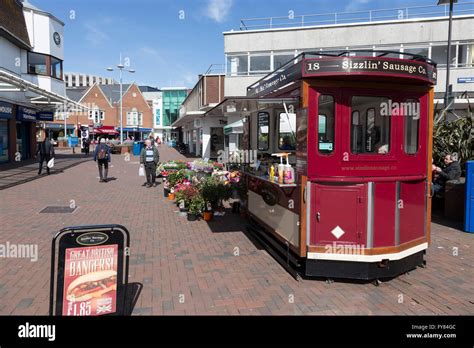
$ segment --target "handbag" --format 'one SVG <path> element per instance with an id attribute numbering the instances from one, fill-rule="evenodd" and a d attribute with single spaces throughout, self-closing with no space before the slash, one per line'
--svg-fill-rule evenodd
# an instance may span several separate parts
<path id="1" fill-rule="evenodd" d="M 54 167 L 54 157 L 50 159 L 47 164 L 47 167 L 51 169 L 52 168 Z"/>
<path id="2" fill-rule="evenodd" d="M 139 176 L 145 176 L 145 169 L 143 165 L 140 165 L 139 170 Z"/>

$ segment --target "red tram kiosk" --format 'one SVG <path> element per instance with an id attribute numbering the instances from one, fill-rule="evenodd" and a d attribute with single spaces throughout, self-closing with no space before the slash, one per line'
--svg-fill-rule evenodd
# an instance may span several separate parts
<path id="1" fill-rule="evenodd" d="M 232 101 L 242 103 L 244 127 L 243 141 L 245 150 L 258 149 L 258 162 L 254 165 L 244 167 L 243 174 L 248 186 L 247 209 L 251 221 L 250 230 L 266 245 L 271 247 L 271 253 L 295 276 L 308 276 L 373 280 L 394 277 L 424 264 L 424 255 L 430 242 L 432 138 L 434 87 L 437 75 L 436 64 L 423 56 L 387 51 L 343 51 L 334 53 L 304 52 L 277 70 L 248 87 L 247 98 Z M 271 154 L 289 152 L 289 162 L 295 172 L 295 182 L 290 179 L 281 183 L 278 177 L 270 177 L 269 173 L 278 172 L 279 159 Z"/>

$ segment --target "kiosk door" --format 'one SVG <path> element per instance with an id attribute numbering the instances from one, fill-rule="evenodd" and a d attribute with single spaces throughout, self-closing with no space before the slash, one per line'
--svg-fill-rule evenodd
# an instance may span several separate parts
<path id="1" fill-rule="evenodd" d="M 334 243 L 341 244 L 365 244 L 366 218 L 367 209 L 366 198 L 366 186 L 363 184 L 343 185 L 337 184 L 325 184 L 313 183 L 311 190 L 311 224 L 310 241 L 311 245 L 330 246 Z"/>

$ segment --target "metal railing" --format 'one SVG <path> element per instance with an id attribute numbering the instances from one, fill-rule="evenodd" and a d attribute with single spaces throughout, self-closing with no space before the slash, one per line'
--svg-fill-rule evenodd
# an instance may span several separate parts
<path id="1" fill-rule="evenodd" d="M 431 5 L 382 9 L 363 11 L 328 13 L 317 14 L 295 15 L 291 10 L 288 16 L 257 18 L 240 19 L 240 30 L 257 30 L 277 28 L 284 28 L 314 26 L 357 23 L 368 22 L 375 22 L 395 20 L 404 20 L 418 18 L 424 18 L 443 17 L 449 15 L 449 4 L 447 5 Z M 454 4 L 453 15 L 474 15 L 474 2 L 462 2 Z"/>

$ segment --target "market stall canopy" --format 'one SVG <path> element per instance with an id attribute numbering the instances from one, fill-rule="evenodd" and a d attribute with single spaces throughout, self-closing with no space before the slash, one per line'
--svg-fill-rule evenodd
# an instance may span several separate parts
<path id="1" fill-rule="evenodd" d="M 219 104 L 205 114 L 205 117 L 216 117 L 240 115 L 241 116 L 248 116 L 250 113 L 259 111 L 274 107 L 279 107 L 283 108 L 283 104 L 290 105 L 297 105 L 299 99 L 295 97 L 275 98 L 264 98 L 260 99 L 249 97 L 227 97 Z"/>
<path id="2" fill-rule="evenodd" d="M 241 120 L 239 120 L 224 127 L 224 133 L 225 135 L 232 134 L 243 134 L 243 121 Z"/>
<path id="3" fill-rule="evenodd" d="M 114 135 L 119 133 L 116 131 L 114 126 L 104 126 L 96 128 L 93 128 L 92 126 L 88 126 L 93 129 L 93 133 L 98 134 Z"/>

